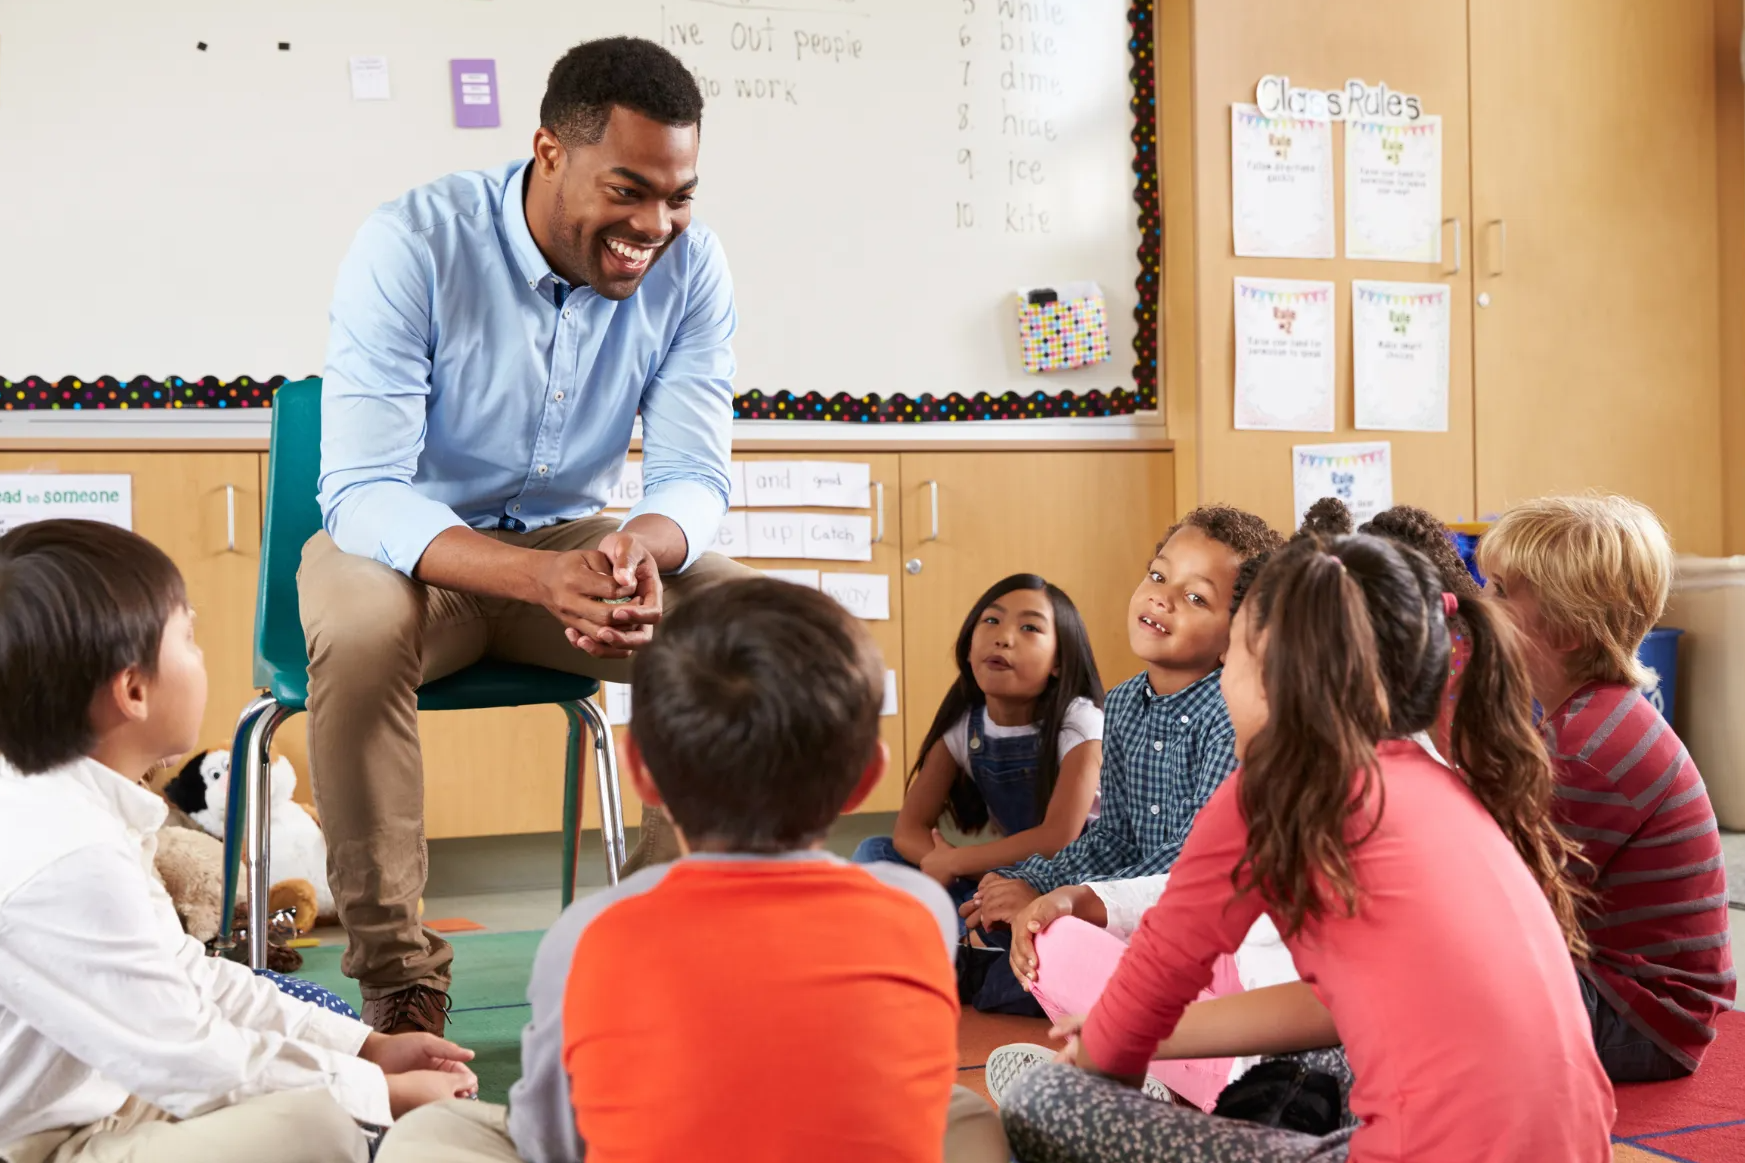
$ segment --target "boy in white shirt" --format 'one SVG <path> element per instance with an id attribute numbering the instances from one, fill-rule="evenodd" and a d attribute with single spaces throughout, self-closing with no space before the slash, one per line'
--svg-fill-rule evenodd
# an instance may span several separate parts
<path id="1" fill-rule="evenodd" d="M 206 676 L 182 579 L 170 559 L 144 539 L 116 527 L 84 521 L 49 521 L 20 527 L 0 538 L 0 1159 L 8 1163 L 178 1163 L 245 1159 L 253 1163 L 310 1163 L 368 1159 L 367 1132 L 422 1104 L 476 1092 L 468 1051 L 428 1034 L 387 1035 L 290 997 L 237 963 L 212 958 L 183 930 L 152 863 L 167 806 L 139 783 L 154 765 L 195 748 L 206 699 Z"/>

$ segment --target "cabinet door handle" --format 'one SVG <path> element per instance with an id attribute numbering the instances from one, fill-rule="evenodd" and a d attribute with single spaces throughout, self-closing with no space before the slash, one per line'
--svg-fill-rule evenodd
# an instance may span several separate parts
<path id="1" fill-rule="evenodd" d="M 227 545 L 226 552 L 234 553 L 238 552 L 236 532 L 236 489 L 234 485 L 226 484 L 225 488 L 226 498 Z"/>
<path id="2" fill-rule="evenodd" d="M 1451 223 L 1453 227 L 1454 255 L 1453 269 L 1448 273 L 1455 275 L 1460 274 L 1462 267 L 1462 230 L 1460 218 L 1456 217 L 1444 220 L 1445 225 Z"/>
<path id="3" fill-rule="evenodd" d="M 929 480 L 924 482 L 930 493 L 931 531 L 929 535 L 921 540 L 938 540 L 940 535 L 939 485 L 937 480 Z"/>
<path id="4" fill-rule="evenodd" d="M 1505 272 L 1508 241 L 1508 234 L 1506 220 L 1497 219 L 1490 224 L 1497 227 L 1499 237 L 1497 253 L 1497 260 L 1491 273 L 1491 277 L 1502 277 Z"/>
<path id="5" fill-rule="evenodd" d="M 873 482 L 875 502 L 876 522 L 875 536 L 871 539 L 875 545 L 883 542 L 885 535 L 884 493 L 884 482 Z"/>

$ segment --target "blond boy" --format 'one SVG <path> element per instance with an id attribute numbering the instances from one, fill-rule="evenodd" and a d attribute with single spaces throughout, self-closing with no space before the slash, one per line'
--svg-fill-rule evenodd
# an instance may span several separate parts
<path id="1" fill-rule="evenodd" d="M 1652 678 L 1636 657 L 1637 648 L 1665 610 L 1675 562 L 1666 532 L 1651 510 L 1625 497 L 1546 497 L 1509 510 L 1482 539 L 1477 560 L 1492 595 L 1501 601 L 1524 636 L 1536 700 L 1546 712 L 1542 728 L 1560 778 L 1554 810 L 1566 834 L 1581 843 L 1594 900 L 1586 926 L 1594 952 L 1578 969 L 1600 1059 L 1614 1082 L 1653 1081 L 1681 1077 L 1694 1071 L 1715 1035 L 1715 1018 L 1735 997 L 1723 861 L 1715 815 L 1696 767 L 1672 728 L 1639 692 Z"/>

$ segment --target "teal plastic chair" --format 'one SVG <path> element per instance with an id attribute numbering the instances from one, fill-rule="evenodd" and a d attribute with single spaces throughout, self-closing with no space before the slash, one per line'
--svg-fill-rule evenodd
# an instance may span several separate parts
<path id="1" fill-rule="evenodd" d="M 317 501 L 320 454 L 321 380 L 314 378 L 282 385 L 272 404 L 271 451 L 259 574 L 254 652 L 254 682 L 263 692 L 240 715 L 233 744 L 226 819 L 224 900 L 218 949 L 233 948 L 232 926 L 241 855 L 246 846 L 250 872 L 248 961 L 252 968 L 266 967 L 269 873 L 269 753 L 276 730 L 290 717 L 307 709 L 308 653 L 300 616 L 296 574 L 305 542 L 323 527 Z M 420 710 L 467 710 L 550 704 L 562 708 L 570 725 L 565 763 L 562 885 L 564 906 L 573 900 L 581 811 L 579 781 L 582 729 L 590 731 L 595 751 L 608 883 L 617 883 L 626 850 L 613 732 L 593 697 L 599 689 L 595 680 L 545 668 L 486 659 L 417 690 Z"/>

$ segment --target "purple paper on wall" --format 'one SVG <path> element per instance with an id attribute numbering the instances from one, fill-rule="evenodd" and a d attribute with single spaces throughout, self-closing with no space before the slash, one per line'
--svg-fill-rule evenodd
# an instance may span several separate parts
<path id="1" fill-rule="evenodd" d="M 465 59 L 450 61 L 455 124 L 458 128 L 481 128 L 498 127 L 500 122 L 495 61 L 490 59 Z"/>

